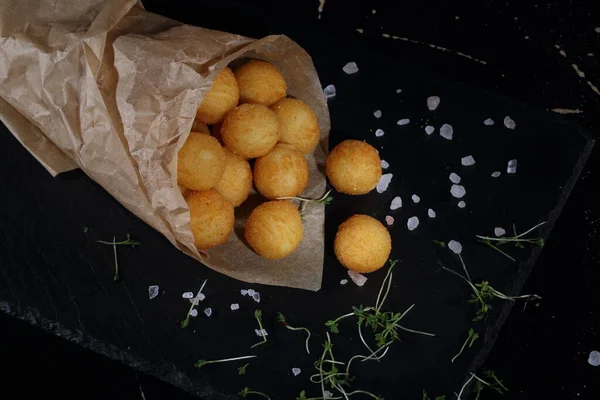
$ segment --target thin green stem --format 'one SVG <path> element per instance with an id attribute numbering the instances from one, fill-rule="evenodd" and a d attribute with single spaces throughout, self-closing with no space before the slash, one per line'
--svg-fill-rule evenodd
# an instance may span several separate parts
<path id="1" fill-rule="evenodd" d="M 310 337 L 311 339 L 311 334 L 310 330 L 304 327 L 293 327 L 289 325 L 285 325 L 287 329 L 294 331 L 304 330 L 307 334 L 307 337 L 305 343 L 307 354 L 310 354 L 309 343 Z"/>
<path id="2" fill-rule="evenodd" d="M 435 337 L 435 334 L 430 333 L 421 331 L 414 330 L 404 327 L 401 325 L 397 325 L 399 328 L 405 331 L 426 336 Z"/>
<path id="3" fill-rule="evenodd" d="M 461 388 L 460 392 L 457 395 L 457 400 L 462 400 L 462 394 L 465 389 L 474 378 L 474 375 L 472 374 L 471 378 L 469 378 Z"/>
<path id="4" fill-rule="evenodd" d="M 251 346 L 250 348 L 253 348 L 263 344 L 267 342 L 267 338 L 264 332 L 264 329 L 262 323 L 262 311 L 260 310 L 255 310 L 254 316 L 258 323 L 259 329 L 261 333 L 263 340 Z"/>
<path id="5" fill-rule="evenodd" d="M 355 390 L 346 394 L 349 396 L 351 396 L 357 394 L 364 394 L 369 396 L 377 400 L 380 400 L 380 397 L 370 392 L 365 391 L 361 390 Z"/>
<path id="6" fill-rule="evenodd" d="M 255 358 L 258 356 L 254 355 L 250 355 L 248 356 L 244 356 L 231 358 L 214 360 L 198 360 L 194 365 L 195 368 L 201 368 L 206 365 L 220 363 L 228 362 L 247 359 Z"/>
<path id="7" fill-rule="evenodd" d="M 495 250 L 499 252 L 514 262 L 514 261 L 517 261 L 511 256 L 496 246 L 495 246 L 488 241 L 486 240 L 479 239 L 480 242 L 485 244 Z"/>
<path id="8" fill-rule="evenodd" d="M 116 237 L 113 237 L 113 248 L 115 265 L 115 269 L 113 279 L 113 281 L 117 281 L 120 279 L 119 272 L 118 260 L 117 253 L 117 249 L 115 239 L 116 241 Z"/>

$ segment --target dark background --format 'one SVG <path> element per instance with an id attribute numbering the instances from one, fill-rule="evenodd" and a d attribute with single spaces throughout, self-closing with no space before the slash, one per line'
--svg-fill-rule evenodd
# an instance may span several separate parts
<path id="1" fill-rule="evenodd" d="M 569 116 L 595 134 L 600 126 L 600 96 L 589 87 L 586 80 L 600 86 L 600 34 L 594 30 L 600 26 L 600 16 L 591 14 L 592 2 L 578 1 L 546 4 L 531 2 L 460 2 L 422 1 L 416 4 L 372 2 L 326 1 L 321 21 L 317 19 L 318 2 L 304 1 L 291 4 L 269 1 L 183 2 L 185 1 L 144 1 L 147 9 L 187 23 L 258 37 L 273 33 L 284 33 L 309 50 L 319 42 L 335 51 L 336 45 L 355 46 L 357 52 L 366 49 L 391 56 L 402 62 L 423 68 L 443 78 L 466 82 L 543 109 L 561 108 L 580 109 L 583 113 Z M 588 366 L 587 357 L 591 350 L 600 350 L 598 335 L 600 303 L 597 293 L 600 286 L 599 255 L 597 227 L 600 216 L 596 186 L 600 172 L 600 159 L 593 153 L 523 291 L 539 293 L 545 299 L 527 313 L 512 312 L 485 366 L 497 372 L 511 390 L 506 398 L 597 398 L 600 387 L 600 369 Z M 119 398 L 177 398 L 191 397 L 162 382 L 40 331 L 0 314 L 3 364 L 11 370 L 0 377 L 4 389 L 15 388 L 25 394 L 60 394 L 64 397 Z M 385 39 L 383 32 L 445 47 L 486 61 L 486 65 L 421 45 Z M 579 78 L 571 64 L 577 64 L 586 75 L 585 79 Z M 566 53 L 565 58 L 556 46 Z"/>

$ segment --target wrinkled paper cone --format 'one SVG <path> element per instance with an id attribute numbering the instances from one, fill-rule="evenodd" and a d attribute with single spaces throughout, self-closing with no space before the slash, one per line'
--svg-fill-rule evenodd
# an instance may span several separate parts
<path id="1" fill-rule="evenodd" d="M 324 164 L 330 122 L 325 97 L 311 58 L 302 48 L 285 36 L 271 36 L 258 40 L 182 24 L 164 17 L 147 12 L 133 0 L 3 0 L 0 5 L 0 119 L 31 154 L 53 175 L 79 167 L 133 213 L 160 232 L 179 249 L 217 271 L 242 281 L 315 290 L 320 289 L 324 254 L 324 208 L 318 204 L 307 207 L 304 237 L 299 249 L 283 260 L 271 261 L 259 257 L 244 243 L 244 221 L 259 197 L 253 196 L 237 210 L 234 232 L 227 243 L 202 254 L 195 248 L 189 224 L 189 211 L 177 185 L 177 152 L 188 136 L 198 107 L 220 70 L 234 60 L 247 58 L 268 60 L 280 69 L 288 83 L 288 94 L 304 101 L 315 111 L 321 125 L 321 146 L 309 158 L 311 180 L 304 196 L 319 197 L 325 191 L 325 178 L 318 166 Z"/>

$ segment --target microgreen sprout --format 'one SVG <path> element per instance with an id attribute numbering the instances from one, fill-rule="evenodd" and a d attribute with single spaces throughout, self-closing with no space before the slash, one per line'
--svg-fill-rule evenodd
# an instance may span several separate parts
<path id="1" fill-rule="evenodd" d="M 259 330 L 261 333 L 263 340 L 251 346 L 251 348 L 253 348 L 263 344 L 267 342 L 267 338 L 264 332 L 264 329 L 262 323 L 262 311 L 258 309 L 254 312 L 255 319 L 258 321 Z"/>
<path id="2" fill-rule="evenodd" d="M 487 380 L 487 381 L 473 373 L 470 373 L 471 377 L 465 382 L 460 391 L 457 395 L 457 400 L 462 400 L 462 394 L 465 389 L 471 381 L 475 380 L 475 384 L 474 391 L 476 394 L 475 400 L 479 399 L 481 393 L 486 386 L 494 390 L 500 394 L 504 394 L 504 392 L 509 390 L 498 378 L 493 371 L 489 370 L 483 371 L 483 375 Z"/>
<path id="3" fill-rule="evenodd" d="M 242 366 L 237 368 L 238 374 L 239 375 L 244 375 L 246 372 L 247 368 L 249 365 L 249 363 L 247 363 Z"/>
<path id="4" fill-rule="evenodd" d="M 186 318 L 182 321 L 180 323 L 181 328 L 186 328 L 189 324 L 191 314 L 193 309 L 198 305 L 200 296 L 205 285 L 207 281 L 205 279 L 199 290 L 195 298 L 191 299 L 191 305 L 187 313 Z"/>
<path id="5" fill-rule="evenodd" d="M 280 312 L 277 313 L 278 321 L 288 329 L 294 331 L 298 331 L 302 330 L 306 332 L 307 334 L 306 342 L 305 343 L 307 354 L 310 354 L 309 343 L 309 339 L 310 341 L 311 334 L 310 330 L 304 327 L 293 327 L 287 323 L 285 316 Z"/>
<path id="6" fill-rule="evenodd" d="M 318 204 L 327 205 L 331 203 L 334 197 L 330 195 L 331 191 L 332 190 L 328 190 L 324 195 L 317 199 L 313 199 L 304 197 L 293 196 L 289 197 L 281 197 L 276 200 L 296 200 L 301 202 L 300 212 L 303 217 L 307 204 L 311 203 Z"/>
<path id="7" fill-rule="evenodd" d="M 526 231 L 520 234 L 517 234 L 515 225 L 513 223 L 513 229 L 514 237 L 492 237 L 477 235 L 478 240 L 504 255 L 512 261 L 516 261 L 514 258 L 498 247 L 505 244 L 512 244 L 517 248 L 524 248 L 526 243 L 542 247 L 544 246 L 544 239 L 540 237 L 534 238 L 523 238 L 541 226 L 548 222 L 545 221 L 538 224 Z"/>
<path id="8" fill-rule="evenodd" d="M 98 243 L 113 246 L 115 269 L 113 277 L 113 281 L 118 281 L 120 280 L 118 260 L 117 253 L 117 245 L 129 245 L 133 247 L 141 244 L 141 242 L 131 239 L 129 232 L 127 235 L 127 239 L 116 243 L 116 237 L 113 237 L 113 240 L 111 242 L 99 240 L 95 241 Z M 85 233 L 85 228 L 84 231 Z"/>
<path id="9" fill-rule="evenodd" d="M 464 343 L 463 344 L 459 352 L 451 359 L 452 364 L 455 360 L 455 359 L 459 357 L 467 346 L 468 344 L 468 348 L 471 348 L 474 342 L 479 338 L 479 334 L 475 332 L 471 327 L 468 332 L 468 336 Z"/>
<path id="10" fill-rule="evenodd" d="M 431 400 L 431 398 L 430 398 L 425 390 L 423 390 L 423 393 L 422 400 Z M 446 398 L 445 394 L 440 396 L 436 396 L 433 400 L 445 400 Z"/>
<path id="11" fill-rule="evenodd" d="M 268 400 L 270 400 L 270 397 L 265 394 L 264 393 L 252 390 L 251 390 L 247 387 L 246 387 L 239 392 L 238 391 L 238 396 L 245 398 L 249 395 L 253 394 L 254 395 L 260 396 L 267 399 Z"/>
<path id="12" fill-rule="evenodd" d="M 302 390 L 296 400 L 338 400 L 343 398 L 341 397 L 306 397 L 306 392 L 303 390 Z"/>
<path id="13" fill-rule="evenodd" d="M 220 363 L 229 362 L 233 361 L 249 359 L 258 357 L 255 355 L 250 355 L 248 356 L 244 356 L 231 358 L 214 360 L 198 360 L 195 364 L 194 362 L 194 367 L 199 369 L 205 366 L 206 365 Z"/>

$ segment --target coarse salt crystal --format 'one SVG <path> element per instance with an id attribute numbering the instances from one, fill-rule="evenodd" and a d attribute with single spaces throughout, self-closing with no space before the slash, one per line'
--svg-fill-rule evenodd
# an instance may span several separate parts
<path id="1" fill-rule="evenodd" d="M 462 250 L 462 246 L 460 242 L 454 240 L 450 240 L 448 243 L 448 248 L 453 252 L 456 254 L 461 254 Z"/>
<path id="2" fill-rule="evenodd" d="M 594 367 L 600 366 L 600 352 L 596 351 L 591 351 L 588 357 L 588 363 L 593 366 L 596 366 Z"/>
<path id="3" fill-rule="evenodd" d="M 333 393 L 329 391 L 325 390 L 323 393 L 325 398 L 328 399 L 333 397 Z"/>
<path id="4" fill-rule="evenodd" d="M 358 68 L 357 64 L 354 62 L 349 62 L 343 67 L 343 71 L 347 74 L 352 74 L 357 73 L 359 69 Z"/>
<path id="5" fill-rule="evenodd" d="M 494 178 L 496 178 L 500 176 L 501 174 L 501 172 L 500 171 L 496 171 L 494 172 L 490 175 Z"/>
<path id="6" fill-rule="evenodd" d="M 506 233 L 505 229 L 504 229 L 500 227 L 495 227 L 494 229 L 494 233 L 496 237 L 498 237 L 502 236 Z"/>
<path id="7" fill-rule="evenodd" d="M 429 208 L 428 211 L 428 216 L 431 218 L 436 218 L 436 213 L 433 209 Z"/>
<path id="8" fill-rule="evenodd" d="M 244 296 L 248 294 L 248 291 L 245 289 L 241 289 L 243 290 L 240 290 L 241 295 Z"/>
<path id="9" fill-rule="evenodd" d="M 150 299 L 152 299 L 158 296 L 159 292 L 159 286 L 155 285 L 152 285 L 148 287 L 149 300 Z"/>
<path id="10" fill-rule="evenodd" d="M 450 181 L 455 184 L 456 184 L 460 183 L 461 179 L 461 177 L 457 174 L 453 172 L 449 175 L 449 177 Z"/>
<path id="11" fill-rule="evenodd" d="M 238 310 L 240 307 L 238 303 L 233 303 L 232 305 L 231 303 L 230 309 L 233 311 Z"/>
<path id="12" fill-rule="evenodd" d="M 427 98 L 427 105 L 428 109 L 432 111 L 436 110 L 440 103 L 440 98 L 437 96 L 431 96 Z"/>
<path id="13" fill-rule="evenodd" d="M 381 118 L 382 114 L 381 110 L 377 110 L 372 114 L 376 117 L 374 118 Z"/>
<path id="14" fill-rule="evenodd" d="M 458 206 L 460 208 L 465 208 L 466 206 L 466 202 L 464 201 L 459 201 Z"/>
<path id="15" fill-rule="evenodd" d="M 484 125 L 489 126 L 495 125 L 493 124 L 495 123 L 493 119 L 489 118 L 483 121 Z"/>
<path id="16" fill-rule="evenodd" d="M 340 281 L 340 285 L 345 285 L 349 282 L 348 281 L 347 279 L 343 279 Z"/>
<path id="17" fill-rule="evenodd" d="M 375 133 L 376 138 L 377 137 L 380 137 L 384 135 L 384 131 L 381 129 L 377 129 Z"/>
<path id="18" fill-rule="evenodd" d="M 268 334 L 266 330 L 265 329 L 259 330 L 260 329 L 255 329 L 255 331 L 256 335 L 260 337 L 267 336 L 268 336 Z"/>
<path id="19" fill-rule="evenodd" d="M 453 184 L 450 191 L 453 197 L 458 198 L 462 198 L 466 193 L 466 192 L 465 188 L 461 185 L 459 185 Z"/>
<path id="20" fill-rule="evenodd" d="M 440 129 L 440 136 L 448 140 L 452 140 L 453 136 L 453 128 L 451 125 L 447 124 L 443 124 Z"/>
<path id="21" fill-rule="evenodd" d="M 190 299 L 194 297 L 194 296 L 193 292 L 185 292 L 182 294 L 182 298 L 186 299 Z"/>
<path id="22" fill-rule="evenodd" d="M 388 187 L 392 179 L 393 175 L 394 174 L 388 173 L 382 175 L 376 187 L 376 189 L 378 193 L 382 193 L 387 190 Z"/>
<path id="23" fill-rule="evenodd" d="M 461 164 L 464 166 L 471 166 L 475 164 L 475 159 L 470 155 L 466 156 L 461 158 Z"/>
<path id="24" fill-rule="evenodd" d="M 334 85 L 333 84 L 329 84 L 324 90 L 324 94 L 326 98 L 327 100 L 336 96 L 336 89 Z"/>
<path id="25" fill-rule="evenodd" d="M 507 165 L 507 173 L 511 174 L 515 174 L 517 170 L 517 160 L 515 159 L 511 160 L 510 160 Z"/>
<path id="26" fill-rule="evenodd" d="M 204 314 L 208 317 L 210 317 L 212 314 L 212 310 L 211 308 L 207 308 L 204 310 Z"/>
<path id="27" fill-rule="evenodd" d="M 391 210 L 395 210 L 402 207 L 402 199 L 398 196 L 396 196 L 392 201 L 390 207 Z"/>
<path id="28" fill-rule="evenodd" d="M 397 125 L 401 126 L 406 125 L 410 123 L 410 119 L 406 118 L 402 118 L 404 119 L 400 119 L 397 123 Z"/>
<path id="29" fill-rule="evenodd" d="M 258 303 L 260 303 L 260 294 L 259 292 L 255 292 L 252 296 L 253 300 Z"/>
<path id="30" fill-rule="evenodd" d="M 402 91 L 402 89 L 396 89 L 396 93 L 401 93 Z"/>
<path id="31" fill-rule="evenodd" d="M 294 376 L 298 376 L 301 372 L 301 369 L 299 368 L 292 368 L 292 372 Z"/>
<path id="32" fill-rule="evenodd" d="M 249 296 L 253 296 L 255 293 L 256 292 L 252 289 L 248 289 L 247 293 Z"/>
<path id="33" fill-rule="evenodd" d="M 420 197 L 418 195 L 414 194 L 411 197 L 412 201 L 416 204 L 420 202 Z"/>
<path id="34" fill-rule="evenodd" d="M 393 225 L 394 223 L 394 219 L 393 217 L 388 215 L 388 216 L 385 217 L 386 224 L 389 226 Z"/>
<path id="35" fill-rule="evenodd" d="M 513 120 L 508 116 L 507 115 L 504 119 L 504 126 L 510 129 L 514 130 L 516 126 L 516 124 L 514 120 Z"/>
<path id="36" fill-rule="evenodd" d="M 389 163 L 387 161 L 383 160 L 381 160 L 381 168 L 383 169 L 387 169 L 389 167 Z"/>
<path id="37" fill-rule="evenodd" d="M 434 126 L 428 125 L 425 127 L 425 131 L 427 135 L 431 135 L 435 130 Z"/>
<path id="38" fill-rule="evenodd" d="M 410 217 L 407 222 L 407 228 L 411 231 L 417 228 L 419 224 L 419 220 L 418 217 L 414 216 L 412 217 Z"/>
<path id="39" fill-rule="evenodd" d="M 199 301 L 203 301 L 205 299 L 205 295 L 202 293 L 197 293 L 199 294 L 195 297 L 191 299 L 189 299 L 190 303 L 197 305 Z"/>
<path id="40" fill-rule="evenodd" d="M 195 317 L 198 315 L 198 311 L 196 309 L 192 309 L 190 312 L 190 316 Z"/>
<path id="41" fill-rule="evenodd" d="M 348 274 L 352 281 L 358 286 L 362 286 L 367 282 L 368 278 L 361 274 L 351 270 L 348 270 Z"/>

